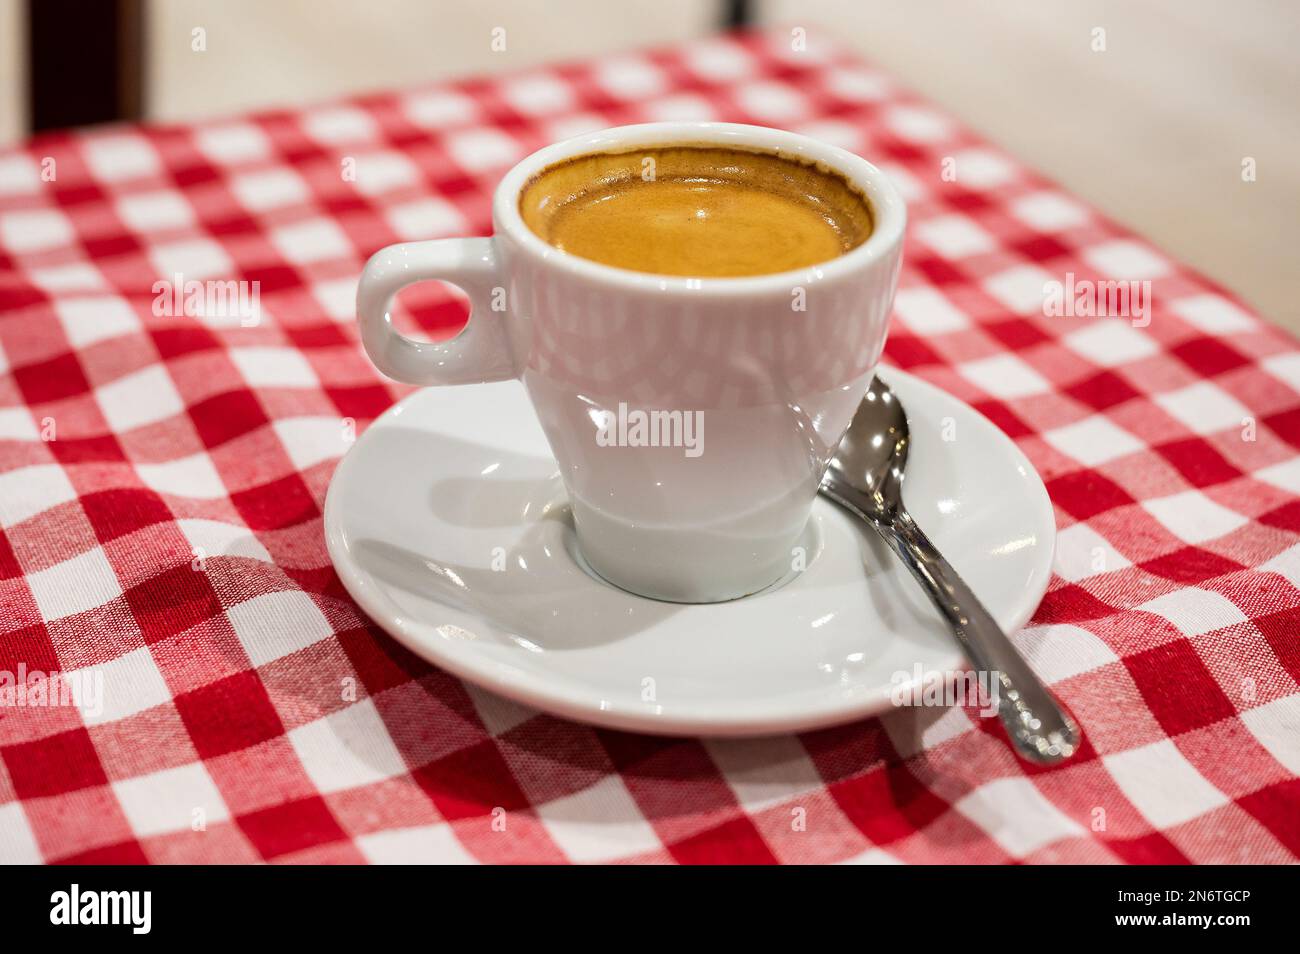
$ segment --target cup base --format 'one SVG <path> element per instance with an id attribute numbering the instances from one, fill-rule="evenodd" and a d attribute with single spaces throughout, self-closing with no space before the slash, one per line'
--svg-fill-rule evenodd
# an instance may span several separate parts
<path id="1" fill-rule="evenodd" d="M 710 578 L 706 579 L 702 573 L 684 573 L 679 567 L 669 574 L 661 573 L 654 579 L 640 578 L 633 580 L 617 568 L 590 558 L 576 534 L 570 538 L 570 556 L 581 569 L 597 581 L 635 595 L 660 602 L 688 605 L 698 605 L 729 602 L 777 590 L 802 574 L 821 552 L 822 539 L 818 522 L 811 516 L 790 551 L 798 549 L 805 555 L 801 561 L 785 555 L 769 567 L 770 572 L 763 576 L 751 575 L 745 581 L 730 579 L 725 582 Z"/>

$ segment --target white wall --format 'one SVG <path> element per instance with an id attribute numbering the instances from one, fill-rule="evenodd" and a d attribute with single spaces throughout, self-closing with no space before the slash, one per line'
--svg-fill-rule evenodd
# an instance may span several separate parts
<path id="1" fill-rule="evenodd" d="M 0 0 L 0 145 L 21 139 L 25 133 L 27 123 L 26 108 L 26 32 L 25 3 L 21 0 Z"/>
<path id="2" fill-rule="evenodd" d="M 182 120 L 269 105 L 302 103 L 354 92 L 415 84 L 445 77 L 510 70 L 541 62 L 698 36 L 714 27 L 721 6 L 714 0 L 274 0 L 149 0 L 148 114 L 159 119 Z M 191 50 L 192 30 L 206 29 L 207 52 Z M 506 50 L 500 53 L 491 48 L 494 27 L 505 28 Z"/>
<path id="3" fill-rule="evenodd" d="M 1085 0 L 999 0 L 995 3 L 935 0 L 762 0 L 766 19 L 828 31 L 862 51 L 888 71 L 1030 165 L 1244 297 L 1266 315 L 1300 332 L 1300 96 L 1300 4 L 1268 0 L 1131 0 L 1122 4 Z M 1248 155 L 1257 159 L 1257 182 L 1242 182 L 1240 161 Z M 1106 29 L 1106 52 L 1096 54 L 1089 48 L 1094 26 Z"/>

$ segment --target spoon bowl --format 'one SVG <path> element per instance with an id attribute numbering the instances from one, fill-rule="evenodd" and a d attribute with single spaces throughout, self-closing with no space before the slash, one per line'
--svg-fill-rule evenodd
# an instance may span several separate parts
<path id="1" fill-rule="evenodd" d="M 866 494 L 875 512 L 882 516 L 901 506 L 901 491 L 910 443 L 910 434 L 904 408 L 891 389 L 877 376 L 873 381 L 830 463 L 823 485 L 853 487 Z"/>

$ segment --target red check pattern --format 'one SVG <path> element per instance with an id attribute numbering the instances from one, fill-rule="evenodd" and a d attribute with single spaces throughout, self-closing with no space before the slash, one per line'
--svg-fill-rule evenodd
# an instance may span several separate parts
<path id="1" fill-rule="evenodd" d="M 696 862 L 1292 862 L 1300 855 L 1300 350 L 1232 299 L 812 33 L 801 52 L 779 31 L 217 123 L 44 136 L 0 155 L 0 673 L 52 672 L 51 692 L 103 682 L 101 705 L 44 704 L 11 694 L 0 712 L 0 860 L 64 862 L 657 861 Z M 1018 763 L 994 723 L 967 709 L 909 710 L 827 731 L 751 742 L 675 741 L 602 731 L 533 713 L 476 690 L 409 655 L 360 614 L 331 570 L 322 536 L 321 501 L 347 440 L 401 395 L 362 357 L 353 325 L 354 282 L 368 254 L 399 239 L 488 232 L 490 190 L 505 167 L 546 142 L 591 128 L 664 118 L 713 118 L 785 126 L 843 145 L 885 166 L 909 200 L 912 224 L 888 359 L 972 403 L 1015 439 L 1042 473 L 1058 512 L 1057 574 L 1034 620 L 1016 639 L 1087 729 L 1083 754 L 1053 771 Z M 1044 317 L 1043 284 L 1074 280 L 1150 279 L 1150 325 L 1114 318 Z M 153 283 L 176 277 L 260 282 L 261 319 L 251 328 L 213 308 L 198 317 L 155 315 Z M 460 302 L 439 290 L 408 295 L 407 324 L 445 335 L 464 317 Z"/>

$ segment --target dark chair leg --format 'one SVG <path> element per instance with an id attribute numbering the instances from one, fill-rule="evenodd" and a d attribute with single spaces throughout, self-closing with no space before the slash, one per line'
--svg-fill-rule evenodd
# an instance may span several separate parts
<path id="1" fill-rule="evenodd" d="M 738 29 L 750 26 L 753 22 L 753 9 L 750 0 L 723 0 L 723 26 L 728 29 Z"/>
<path id="2" fill-rule="evenodd" d="M 97 123 L 138 119 L 142 115 L 143 13 L 141 0 L 27 0 L 29 124 L 32 132 Z"/>

